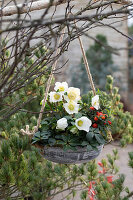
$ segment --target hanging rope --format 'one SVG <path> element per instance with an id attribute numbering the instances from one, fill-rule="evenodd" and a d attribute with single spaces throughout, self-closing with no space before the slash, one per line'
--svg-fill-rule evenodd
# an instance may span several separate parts
<path id="1" fill-rule="evenodd" d="M 90 83 L 94 96 L 96 95 L 96 92 L 94 84 L 90 70 L 90 69 L 87 59 L 85 51 L 83 45 L 82 41 L 79 35 L 78 38 L 79 42 L 83 57 L 83 59 L 85 66 L 89 81 L 90 81 Z M 77 31 L 78 33 L 78 29 L 75 19 L 74 21 L 75 25 Z M 71 14 L 73 15 L 72 12 Z"/>
<path id="2" fill-rule="evenodd" d="M 88 78 L 90 82 L 91 87 L 93 91 L 94 97 L 96 94 L 96 92 L 94 84 L 90 70 L 86 56 L 85 51 L 83 47 L 82 41 L 80 37 L 78 37 L 80 45 L 81 50 L 83 55 L 83 58 L 85 66 L 87 72 Z"/>

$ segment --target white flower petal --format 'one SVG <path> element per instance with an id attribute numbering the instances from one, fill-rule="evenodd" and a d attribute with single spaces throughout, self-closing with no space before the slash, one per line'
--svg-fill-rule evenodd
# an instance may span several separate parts
<path id="1" fill-rule="evenodd" d="M 62 101 L 62 95 L 58 92 L 59 93 L 55 92 L 50 92 L 49 95 L 51 104 L 52 103 L 58 102 Z"/>
<path id="2" fill-rule="evenodd" d="M 59 82 L 56 82 L 55 85 L 54 89 L 56 92 L 58 89 L 60 93 L 63 94 L 66 92 L 67 92 L 68 88 L 68 86 L 67 82 L 61 82 L 63 83 Z"/>
<path id="3" fill-rule="evenodd" d="M 80 89 L 79 88 L 69 87 L 67 91 L 67 95 L 64 95 L 65 100 L 68 101 L 75 101 L 76 102 L 80 100 L 81 99 L 80 94 Z"/>
<path id="4" fill-rule="evenodd" d="M 92 105 L 97 111 L 100 107 L 99 102 L 99 95 L 95 95 L 92 99 Z"/>
<path id="5" fill-rule="evenodd" d="M 89 132 L 89 129 L 92 123 L 92 121 L 86 117 L 84 116 L 80 118 L 75 121 L 75 123 L 76 127 L 80 130 L 85 130 L 83 131 Z"/>
<path id="6" fill-rule="evenodd" d="M 69 101 L 68 103 L 64 103 L 63 106 L 65 109 L 67 113 L 71 114 L 78 113 L 79 108 L 79 104 L 78 104 L 73 101 Z"/>
<path id="7" fill-rule="evenodd" d="M 57 123 L 56 129 L 65 130 L 65 129 L 68 125 L 67 120 L 66 118 L 62 118 L 58 120 Z"/>

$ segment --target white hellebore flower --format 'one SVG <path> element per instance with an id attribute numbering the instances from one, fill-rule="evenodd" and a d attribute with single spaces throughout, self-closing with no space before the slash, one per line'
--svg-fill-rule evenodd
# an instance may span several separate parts
<path id="1" fill-rule="evenodd" d="M 93 97 L 92 100 L 92 106 L 97 110 L 100 108 L 99 103 L 99 95 L 97 95 Z"/>
<path id="2" fill-rule="evenodd" d="M 61 82 L 63 83 L 59 82 L 56 82 L 55 85 L 54 89 L 56 92 L 58 89 L 60 93 L 63 94 L 66 92 L 67 92 L 68 88 L 68 86 L 67 82 Z"/>
<path id="3" fill-rule="evenodd" d="M 52 103 L 62 101 L 62 95 L 59 93 L 55 92 L 51 92 L 49 93 L 50 99 L 51 104 Z"/>
<path id="4" fill-rule="evenodd" d="M 65 108 L 66 112 L 70 114 L 77 113 L 78 113 L 79 108 L 79 104 L 77 104 L 77 103 L 73 101 L 69 101 L 68 103 L 64 103 L 63 106 Z"/>
<path id="5" fill-rule="evenodd" d="M 65 130 L 65 129 L 68 125 L 67 120 L 66 118 L 62 118 L 58 120 L 57 123 L 56 129 Z"/>
<path id="6" fill-rule="evenodd" d="M 69 87 L 67 91 L 67 95 L 64 95 L 65 100 L 68 101 L 73 101 L 78 102 L 76 101 L 80 100 L 80 89 L 79 88 Z"/>
<path id="7" fill-rule="evenodd" d="M 83 131 L 89 132 L 89 129 L 92 123 L 92 121 L 86 117 L 84 116 L 78 119 L 76 119 L 75 123 L 76 127 L 80 130 L 85 130 Z"/>

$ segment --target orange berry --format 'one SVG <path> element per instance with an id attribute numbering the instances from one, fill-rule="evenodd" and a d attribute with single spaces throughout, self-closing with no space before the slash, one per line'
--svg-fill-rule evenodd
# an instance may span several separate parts
<path id="1" fill-rule="evenodd" d="M 96 121 L 98 121 L 98 117 L 95 116 L 94 119 Z"/>
<path id="2" fill-rule="evenodd" d="M 102 114 L 104 113 L 100 112 L 95 113 L 98 115 L 96 116 L 104 115 Z"/>
<path id="3" fill-rule="evenodd" d="M 101 118 L 104 120 L 105 118 L 104 114 Z"/>

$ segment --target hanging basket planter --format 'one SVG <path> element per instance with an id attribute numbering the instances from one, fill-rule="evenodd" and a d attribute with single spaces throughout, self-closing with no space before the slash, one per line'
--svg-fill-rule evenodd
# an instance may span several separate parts
<path id="1" fill-rule="evenodd" d="M 97 147 L 97 150 L 95 150 L 87 151 L 87 149 L 86 147 L 82 148 L 81 147 L 77 147 L 77 151 L 70 150 L 64 151 L 62 148 L 58 147 L 44 147 L 44 149 L 41 154 L 46 159 L 53 162 L 63 164 L 77 164 L 89 162 L 89 161 L 94 159 L 101 153 L 103 146 L 104 145 L 101 145 Z"/>
<path id="2" fill-rule="evenodd" d="M 104 144 L 107 142 L 108 138 L 107 130 L 110 125 L 110 120 L 108 112 L 110 108 L 104 105 L 105 98 L 103 99 L 101 92 L 93 97 L 92 91 L 82 99 L 80 95 L 80 89 L 72 87 L 68 87 L 68 84 L 65 82 L 62 83 L 58 82 L 55 84 L 54 91 L 49 92 L 47 100 L 45 104 L 45 113 L 38 130 L 34 135 L 32 139 L 33 144 L 41 146 L 41 153 L 45 159 L 49 160 L 56 163 L 71 164 L 84 163 L 96 158 L 100 154 Z"/>

